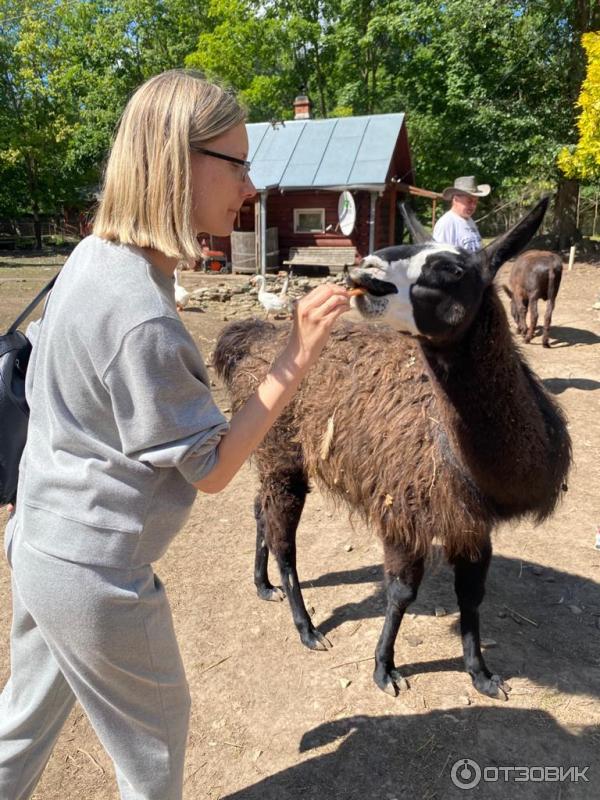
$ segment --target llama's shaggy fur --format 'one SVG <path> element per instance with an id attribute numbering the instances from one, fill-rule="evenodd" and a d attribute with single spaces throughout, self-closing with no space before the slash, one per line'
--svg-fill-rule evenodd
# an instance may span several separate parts
<path id="1" fill-rule="evenodd" d="M 302 642 L 317 649 L 329 645 L 306 616 L 295 568 L 295 533 L 310 480 L 355 511 L 378 532 L 384 546 L 388 610 L 377 653 L 375 679 L 382 690 L 396 692 L 393 645 L 404 610 L 414 598 L 433 539 L 438 539 L 455 569 L 466 663 L 477 689 L 492 696 L 503 696 L 505 686 L 487 670 L 480 653 L 477 608 L 482 598 L 491 549 L 490 531 L 499 520 L 514 519 L 529 513 L 541 521 L 555 508 L 570 462 L 570 443 L 562 412 L 529 369 L 513 343 L 506 316 L 491 281 L 482 291 L 470 324 L 457 341 L 445 343 L 429 338 L 415 339 L 383 326 L 339 324 L 322 354 L 286 410 L 255 453 L 261 484 L 255 507 L 258 528 L 255 578 L 260 595 L 271 600 L 281 596 L 266 579 L 267 546 L 276 556 Z M 288 336 L 289 329 L 254 320 L 233 323 L 221 334 L 213 362 L 229 388 L 235 411 L 255 389 Z"/>

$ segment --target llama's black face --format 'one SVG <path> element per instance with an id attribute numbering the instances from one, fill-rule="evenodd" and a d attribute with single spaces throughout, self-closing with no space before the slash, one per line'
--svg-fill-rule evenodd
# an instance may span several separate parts
<path id="1" fill-rule="evenodd" d="M 397 330 L 436 339 L 443 338 L 458 332 L 470 323 L 479 306 L 483 290 L 490 280 L 482 268 L 482 259 L 478 254 L 472 255 L 449 245 L 432 244 L 384 248 L 365 258 L 361 264 L 349 273 L 353 285 L 367 290 L 367 294 L 353 299 L 352 304 L 363 319 L 375 322 L 384 322 Z"/>
<path id="2" fill-rule="evenodd" d="M 359 266 L 350 271 L 351 284 L 366 289 L 366 294 L 352 298 L 351 303 L 358 315 L 366 321 L 385 323 L 396 329 L 442 343 L 456 340 L 467 328 L 477 313 L 484 291 L 491 283 L 496 272 L 503 263 L 518 254 L 533 236 L 540 224 L 549 201 L 544 198 L 515 226 L 484 249 L 475 254 L 444 244 L 432 243 L 384 248 L 366 257 Z"/>

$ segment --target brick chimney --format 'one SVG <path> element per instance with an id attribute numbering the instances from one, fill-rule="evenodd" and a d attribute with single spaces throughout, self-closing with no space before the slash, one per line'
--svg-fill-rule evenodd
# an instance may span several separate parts
<path id="1" fill-rule="evenodd" d="M 295 99 L 293 105 L 295 114 L 294 119 L 298 120 L 311 119 L 312 117 L 312 103 L 307 94 L 299 94 Z"/>

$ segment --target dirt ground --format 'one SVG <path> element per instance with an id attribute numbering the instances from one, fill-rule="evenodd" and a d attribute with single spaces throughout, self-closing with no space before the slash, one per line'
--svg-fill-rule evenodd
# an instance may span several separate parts
<path id="1" fill-rule="evenodd" d="M 551 349 L 542 349 L 540 337 L 524 349 L 531 364 L 567 412 L 574 444 L 574 466 L 565 498 L 552 520 L 537 528 L 529 522 L 499 528 L 480 621 L 488 664 L 513 686 L 508 703 L 477 695 L 463 669 L 452 575 L 444 565 L 429 573 L 403 624 L 396 646 L 396 659 L 411 687 L 394 700 L 372 683 L 373 653 L 383 620 L 381 549 L 376 537 L 359 524 L 352 525 L 316 490 L 309 496 L 299 531 L 299 574 L 316 623 L 335 646 L 328 652 L 311 652 L 301 646 L 286 603 L 266 603 L 257 599 L 252 580 L 254 533 L 252 502 L 257 478 L 247 466 L 220 496 L 198 496 L 190 521 L 156 569 L 168 588 L 193 700 L 184 798 L 246 800 L 457 798 L 562 800 L 600 797 L 600 553 L 593 545 L 600 520 L 600 312 L 592 307 L 600 294 L 600 265 L 577 263 L 571 272 L 565 272 L 553 319 Z M 34 796 L 35 800 L 113 800 L 118 797 L 112 766 L 79 707 L 71 715 Z M 63 257 L 32 258 L 0 258 L 0 322 L 3 328 L 53 273 Z M 207 359 L 225 317 L 232 318 L 234 302 L 193 302 L 182 316 Z M 0 562 L 0 687 L 9 674 L 10 585 L 8 565 Z M 248 283 L 246 277 L 187 273 L 182 278 L 188 289 L 221 284 L 229 288 Z M 472 790 L 455 785 L 477 777 L 477 767 L 455 763 L 470 758 L 484 773 Z M 214 387 L 221 408 L 230 405 L 219 386 Z M 441 606 L 448 614 L 435 616 Z"/>

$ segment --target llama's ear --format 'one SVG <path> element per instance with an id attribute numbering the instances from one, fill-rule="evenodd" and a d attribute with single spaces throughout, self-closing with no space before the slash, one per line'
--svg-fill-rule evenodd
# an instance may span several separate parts
<path id="1" fill-rule="evenodd" d="M 508 260 L 518 255 L 531 239 L 539 228 L 549 203 L 549 196 L 544 196 L 529 213 L 508 231 L 489 244 L 483 251 L 487 257 L 487 265 L 493 277 L 500 267 Z"/>
<path id="2" fill-rule="evenodd" d="M 431 236 L 421 224 L 412 208 L 402 201 L 399 205 L 403 219 L 410 234 L 413 244 L 421 244 L 433 241 Z"/>

